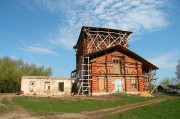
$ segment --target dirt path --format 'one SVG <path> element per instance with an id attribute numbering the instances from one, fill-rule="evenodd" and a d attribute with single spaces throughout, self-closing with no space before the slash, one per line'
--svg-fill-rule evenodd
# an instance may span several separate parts
<path id="1" fill-rule="evenodd" d="M 86 112 L 83 114 L 88 115 L 94 115 L 93 118 L 94 119 L 99 119 L 103 118 L 103 119 L 112 117 L 113 115 L 118 114 L 122 112 L 123 112 L 139 107 L 152 104 L 161 102 L 166 100 L 168 99 L 162 98 L 160 99 L 156 99 L 143 102 L 136 103 L 132 104 L 125 105 L 112 108 L 104 109 L 96 111 Z"/>
<path id="2" fill-rule="evenodd" d="M 34 116 L 32 112 L 28 111 L 21 106 L 18 105 L 13 102 L 12 99 L 14 97 L 18 95 L 12 94 L 4 94 L 0 96 L 0 99 L 5 98 L 7 99 L 12 106 L 12 111 L 11 111 L 7 113 L 2 114 L 4 115 L 0 115 L 0 118 L 3 119 L 39 119 L 38 116 Z"/>
<path id="3" fill-rule="evenodd" d="M 28 110 L 23 108 L 23 107 L 16 104 L 11 99 L 17 95 L 12 94 L 8 94 L 6 95 L 0 95 L 0 99 L 3 98 L 4 98 L 8 99 L 11 104 L 12 104 L 14 108 L 13 111 L 11 111 L 2 115 L 0 115 L 0 118 L 5 119 L 86 119 L 99 119 L 103 118 L 103 119 L 112 117 L 113 115 L 118 114 L 125 111 L 139 107 L 152 104 L 154 103 L 158 103 L 166 100 L 168 99 L 163 98 L 151 100 L 148 101 L 131 104 L 120 106 L 119 106 L 112 108 L 104 109 L 93 111 L 84 112 L 78 113 L 68 113 L 58 114 L 51 116 L 39 116 L 32 112 L 28 111 Z"/>

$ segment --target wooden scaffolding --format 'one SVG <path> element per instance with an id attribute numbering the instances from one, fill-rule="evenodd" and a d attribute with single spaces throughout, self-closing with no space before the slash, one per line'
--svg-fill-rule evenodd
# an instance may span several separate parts
<path id="1" fill-rule="evenodd" d="M 91 53 L 93 48 L 94 49 L 96 50 L 94 51 L 100 51 L 100 50 L 108 48 L 116 45 L 120 45 L 127 48 L 129 47 L 129 33 L 127 32 L 118 31 L 118 32 L 107 30 L 93 29 L 89 28 L 85 28 L 83 29 L 84 37 L 85 35 L 87 39 L 88 37 L 88 40 L 86 48 L 86 53 Z"/>
<path id="2" fill-rule="evenodd" d="M 78 92 L 79 96 L 81 93 L 81 95 L 86 94 L 91 95 L 91 85 L 90 72 L 90 68 L 89 57 L 86 57 L 82 56 L 81 59 L 80 70 L 79 74 L 80 72 L 80 77 L 79 81 L 80 79 L 80 84 Z"/>

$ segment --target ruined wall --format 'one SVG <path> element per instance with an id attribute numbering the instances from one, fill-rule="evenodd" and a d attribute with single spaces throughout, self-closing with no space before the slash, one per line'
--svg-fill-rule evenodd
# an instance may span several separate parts
<path id="1" fill-rule="evenodd" d="M 64 94 L 69 95 L 71 94 L 71 89 L 73 80 L 67 78 L 57 77 L 40 76 L 23 76 L 21 80 L 21 91 L 26 95 L 60 95 Z M 59 84 L 60 83 L 62 84 Z"/>

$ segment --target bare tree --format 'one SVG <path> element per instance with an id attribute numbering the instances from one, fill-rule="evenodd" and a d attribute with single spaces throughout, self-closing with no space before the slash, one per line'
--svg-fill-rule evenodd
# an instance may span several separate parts
<path id="1" fill-rule="evenodd" d="M 178 83 L 180 83 L 180 60 L 179 58 L 178 63 L 176 66 L 176 73 L 175 71 L 176 74 Z"/>

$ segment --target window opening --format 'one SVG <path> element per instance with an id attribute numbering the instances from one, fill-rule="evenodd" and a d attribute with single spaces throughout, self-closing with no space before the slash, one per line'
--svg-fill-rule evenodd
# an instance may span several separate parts
<path id="1" fill-rule="evenodd" d="M 49 92 L 50 90 L 50 82 L 45 82 L 45 92 Z"/>
<path id="2" fill-rule="evenodd" d="M 58 90 L 61 92 L 64 92 L 64 82 L 59 82 L 58 86 Z"/>
<path id="3" fill-rule="evenodd" d="M 132 86 L 134 88 L 136 88 L 136 80 L 134 79 L 131 80 Z"/>
<path id="4" fill-rule="evenodd" d="M 30 81 L 30 85 L 29 86 L 30 92 L 34 92 L 35 85 L 35 81 Z"/>

